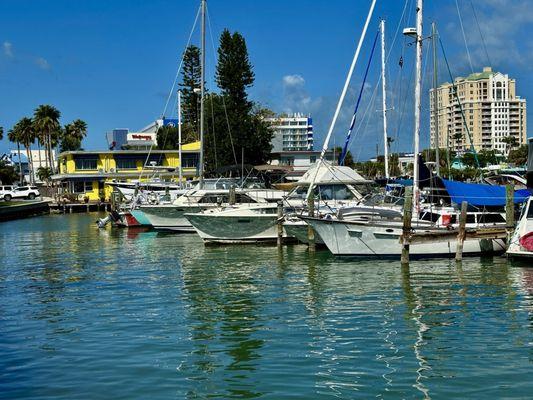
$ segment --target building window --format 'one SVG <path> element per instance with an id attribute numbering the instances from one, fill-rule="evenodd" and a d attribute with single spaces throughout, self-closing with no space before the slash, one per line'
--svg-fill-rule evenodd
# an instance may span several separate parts
<path id="1" fill-rule="evenodd" d="M 78 158 L 80 159 L 75 159 L 75 166 L 77 170 L 96 170 L 97 168 L 97 159 L 95 158 Z"/>
<path id="2" fill-rule="evenodd" d="M 137 162 L 138 160 L 131 158 L 117 158 L 116 161 L 116 165 L 117 169 L 137 169 Z"/>
<path id="3" fill-rule="evenodd" d="M 92 192 L 93 189 L 92 182 L 88 181 L 77 181 L 73 182 L 73 193 L 83 193 Z"/>
<path id="4" fill-rule="evenodd" d="M 195 153 L 185 153 L 183 154 L 182 155 L 182 168 L 197 168 L 199 161 L 199 154 Z"/>

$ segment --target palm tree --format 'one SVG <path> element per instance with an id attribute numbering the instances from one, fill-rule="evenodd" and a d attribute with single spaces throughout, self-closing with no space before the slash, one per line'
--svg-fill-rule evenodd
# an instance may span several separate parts
<path id="1" fill-rule="evenodd" d="M 507 145 L 506 148 L 507 155 L 509 154 L 512 149 L 518 145 L 518 141 L 516 137 L 514 136 L 507 136 L 503 138 L 502 139 L 501 141 Z"/>
<path id="2" fill-rule="evenodd" d="M 21 144 L 25 147 L 28 160 L 30 181 L 31 184 L 34 184 L 34 176 L 35 178 L 33 167 L 33 157 L 31 151 L 31 146 L 34 142 L 36 138 L 36 135 L 34 127 L 33 122 L 30 118 L 24 117 L 14 126 L 18 126 L 19 136 L 19 140 Z"/>
<path id="3" fill-rule="evenodd" d="M 47 160 L 47 164 L 53 175 L 55 172 L 55 167 L 52 156 L 54 144 L 57 145 L 61 128 L 59 121 L 61 115 L 59 110 L 52 106 L 48 105 L 40 105 L 34 112 L 34 125 L 39 136 L 39 140 L 46 146 Z"/>
<path id="4" fill-rule="evenodd" d="M 13 143 L 17 144 L 18 159 L 19 173 L 19 184 L 22 185 L 23 183 L 23 173 L 21 165 L 20 139 L 20 131 L 17 126 L 16 124 L 8 133 L 8 140 Z"/>
<path id="5" fill-rule="evenodd" d="M 81 148 L 81 144 L 87 133 L 87 124 L 83 121 L 78 119 L 69 124 L 65 125 L 63 132 L 61 143 L 61 152 L 68 151 L 78 150 Z"/>

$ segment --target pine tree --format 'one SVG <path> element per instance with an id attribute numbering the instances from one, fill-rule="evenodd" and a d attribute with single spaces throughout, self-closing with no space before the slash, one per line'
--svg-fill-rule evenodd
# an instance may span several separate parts
<path id="1" fill-rule="evenodd" d="M 182 81 L 179 85 L 181 89 L 182 97 L 183 130 L 193 133 L 198 137 L 200 116 L 200 95 L 199 91 L 201 82 L 201 74 L 200 49 L 193 45 L 189 45 L 186 50 L 183 58 Z"/>
<path id="2" fill-rule="evenodd" d="M 248 101 L 246 89 L 253 85 L 255 78 L 248 55 L 246 43 L 242 35 L 237 32 L 231 34 L 226 28 L 221 35 L 218 53 L 218 64 L 216 70 L 216 78 L 217 84 L 221 90 L 223 95 L 227 97 L 233 107 L 239 112 L 247 113 L 251 111 L 252 107 L 252 103 Z"/>

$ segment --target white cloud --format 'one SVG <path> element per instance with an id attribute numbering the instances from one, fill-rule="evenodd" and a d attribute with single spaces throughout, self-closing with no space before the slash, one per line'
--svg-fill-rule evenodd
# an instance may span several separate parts
<path id="1" fill-rule="evenodd" d="M 4 55 L 9 58 L 14 58 L 13 49 L 12 43 L 8 41 L 4 41 L 3 43 L 3 47 Z"/>
<path id="2" fill-rule="evenodd" d="M 41 57 L 39 57 L 35 59 L 35 63 L 36 63 L 38 67 L 44 70 L 49 70 L 51 67 L 47 60 Z"/>
<path id="3" fill-rule="evenodd" d="M 305 85 L 305 80 L 302 76 L 297 74 L 292 74 L 294 75 L 287 75 L 283 77 L 283 85 L 284 87 L 293 86 L 301 86 Z"/>

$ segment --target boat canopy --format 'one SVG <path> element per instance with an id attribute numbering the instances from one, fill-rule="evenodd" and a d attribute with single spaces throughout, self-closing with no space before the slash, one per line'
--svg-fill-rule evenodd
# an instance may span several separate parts
<path id="1" fill-rule="evenodd" d="M 504 186 L 500 186 L 481 184 L 466 183 L 442 179 L 446 189 L 451 199 L 454 203 L 459 204 L 463 201 L 467 201 L 469 205 L 481 207 L 486 206 L 505 206 L 506 202 L 506 189 Z M 514 203 L 524 203 L 531 194 L 529 190 L 525 189 L 516 190 L 514 194 Z"/>
<path id="2" fill-rule="evenodd" d="M 309 185 L 314 181 L 314 185 L 327 184 L 339 184 L 337 183 L 352 184 L 370 183 L 374 182 L 365 179 L 350 167 L 333 165 L 329 161 L 324 160 L 316 163 L 297 181 L 297 185 Z"/>

